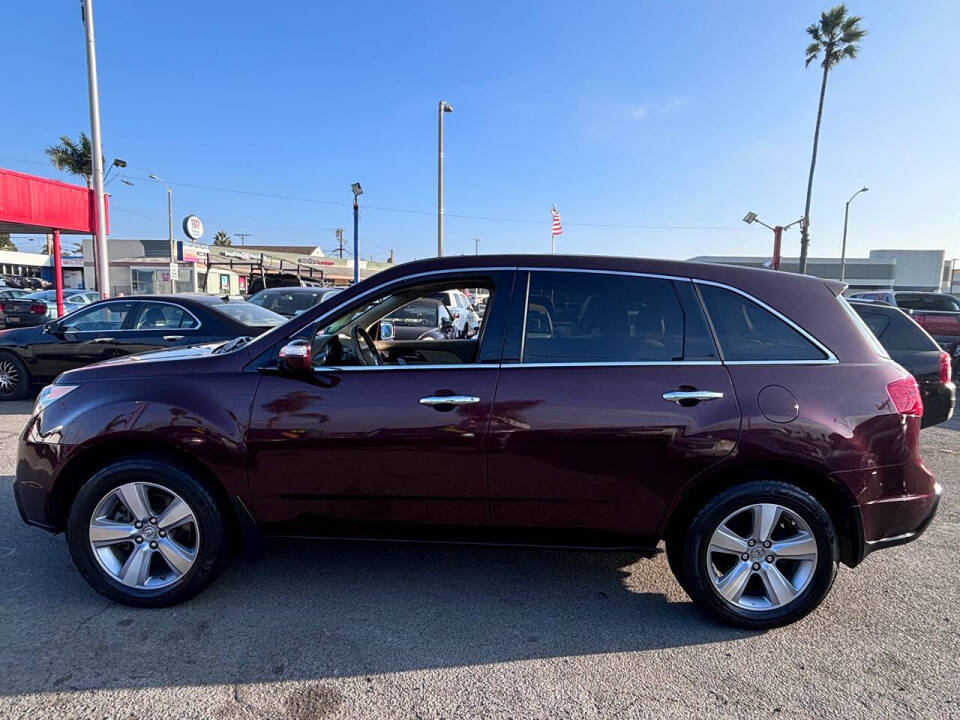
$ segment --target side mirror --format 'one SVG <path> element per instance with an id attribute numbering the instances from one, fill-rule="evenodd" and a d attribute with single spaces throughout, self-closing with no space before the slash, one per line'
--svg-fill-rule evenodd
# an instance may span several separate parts
<path id="1" fill-rule="evenodd" d="M 43 324 L 43 333 L 50 334 L 56 336 L 60 335 L 59 325 L 58 321 L 54 320 L 50 320 Z"/>
<path id="2" fill-rule="evenodd" d="M 281 348 L 279 352 L 279 362 L 282 369 L 292 372 L 300 372 L 310 369 L 312 362 L 312 347 L 310 341 L 305 339 L 297 339 L 290 342 Z"/>
<path id="3" fill-rule="evenodd" d="M 395 337 L 395 330 L 392 322 L 381 322 L 380 327 L 380 339 L 386 341 L 392 341 Z"/>

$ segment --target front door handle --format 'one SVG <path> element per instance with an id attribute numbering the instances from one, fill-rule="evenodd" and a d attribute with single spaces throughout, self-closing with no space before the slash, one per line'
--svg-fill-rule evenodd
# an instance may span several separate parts
<path id="1" fill-rule="evenodd" d="M 90 341 L 93 343 L 110 343 L 114 342 L 114 338 L 101 337 L 99 338 L 95 338 Z"/>
<path id="2" fill-rule="evenodd" d="M 662 397 L 664 400 L 681 404 L 685 402 L 695 402 L 716 400 L 725 397 L 723 392 L 704 390 L 676 390 L 663 393 Z"/>
<path id="3" fill-rule="evenodd" d="M 183 339 L 185 337 L 182 335 L 165 335 L 162 340 L 173 342 L 178 341 Z"/>
<path id="4" fill-rule="evenodd" d="M 430 406 L 453 405 L 469 405 L 479 403 L 479 397 L 460 395 L 452 395 L 448 396 L 428 396 L 419 399 L 420 405 Z"/>

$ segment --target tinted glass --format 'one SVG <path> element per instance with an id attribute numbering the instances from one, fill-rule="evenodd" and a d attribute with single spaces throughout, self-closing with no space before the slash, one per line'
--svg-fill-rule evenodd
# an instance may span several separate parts
<path id="1" fill-rule="evenodd" d="M 939 345 L 921 328 L 909 317 L 898 311 L 891 311 L 881 332 L 876 334 L 885 348 L 890 352 L 939 350 Z M 865 313 L 860 313 L 866 323 L 873 329 L 872 325 Z"/>
<path id="2" fill-rule="evenodd" d="M 717 335 L 725 361 L 777 361 L 824 360 L 826 355 L 795 329 L 756 303 L 738 293 L 711 285 L 701 284 L 699 288 Z"/>
<path id="3" fill-rule="evenodd" d="M 286 315 L 294 315 L 299 314 L 317 304 L 321 301 L 323 296 L 321 292 L 307 292 L 275 291 L 261 291 L 248 301 L 278 313 Z"/>
<path id="4" fill-rule="evenodd" d="M 287 318 L 265 308 L 246 302 L 231 302 L 227 303 L 212 304 L 208 307 L 245 325 L 252 326 L 277 326 L 287 322 Z"/>
<path id="5" fill-rule="evenodd" d="M 954 312 L 960 311 L 960 304 L 955 299 L 948 296 L 935 294 L 907 293 L 898 293 L 896 296 L 897 306 L 914 310 L 945 311 Z"/>
<path id="6" fill-rule="evenodd" d="M 856 310 L 871 331 L 877 338 L 881 338 L 882 334 L 890 323 L 890 318 L 878 312 L 863 310 L 858 307 L 855 307 Z"/>
<path id="7" fill-rule="evenodd" d="M 135 306 L 135 302 L 113 302 L 79 310 L 63 319 L 63 329 L 80 332 L 121 330 L 127 316 Z"/>
<path id="8" fill-rule="evenodd" d="M 179 306 L 160 303 L 147 303 L 143 305 L 140 315 L 137 320 L 136 329 L 187 329 L 196 327 L 198 323 L 194 317 Z"/>
<path id="9" fill-rule="evenodd" d="M 683 313 L 671 282 L 666 280 L 594 273 L 543 272 L 531 274 L 525 324 L 523 363 L 602 362 L 641 362 L 674 361 L 683 359 Z"/>
<path id="10" fill-rule="evenodd" d="M 437 313 L 438 305 L 434 303 L 420 300 L 409 303 L 393 312 L 389 317 L 383 319 L 399 326 L 434 328 L 439 326 Z"/>

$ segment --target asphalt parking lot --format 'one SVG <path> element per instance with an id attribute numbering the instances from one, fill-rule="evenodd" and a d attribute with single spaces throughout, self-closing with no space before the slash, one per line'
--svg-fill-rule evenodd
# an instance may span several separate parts
<path id="1" fill-rule="evenodd" d="M 675 717 L 960 718 L 960 517 L 957 476 L 960 469 L 960 420 L 923 432 L 924 458 L 946 489 L 940 514 L 919 541 L 872 556 L 854 571 L 842 567 L 831 595 L 814 615 L 788 628 L 760 634 L 724 628 L 703 618 L 673 580 L 662 555 L 651 561 L 620 554 L 277 541 L 255 566 L 238 559 L 211 588 L 184 606 L 162 610 L 136 610 L 111 603 L 91 590 L 72 567 L 63 538 L 22 525 L 11 492 L 16 440 L 31 402 L 0 404 L 0 717 L 238 718 Z"/>

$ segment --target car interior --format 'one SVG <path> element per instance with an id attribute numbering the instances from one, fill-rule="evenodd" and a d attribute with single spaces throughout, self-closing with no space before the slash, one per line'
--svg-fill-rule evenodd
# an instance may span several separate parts
<path id="1" fill-rule="evenodd" d="M 402 288 L 353 309 L 326 326 L 317 328 L 311 342 L 312 367 L 387 366 L 423 364 L 467 364 L 475 362 L 484 328 L 472 338 L 455 340 L 451 331 L 452 321 L 445 309 L 432 298 L 440 291 L 461 287 L 447 283 Z M 471 286 L 484 287 L 473 281 Z"/>

